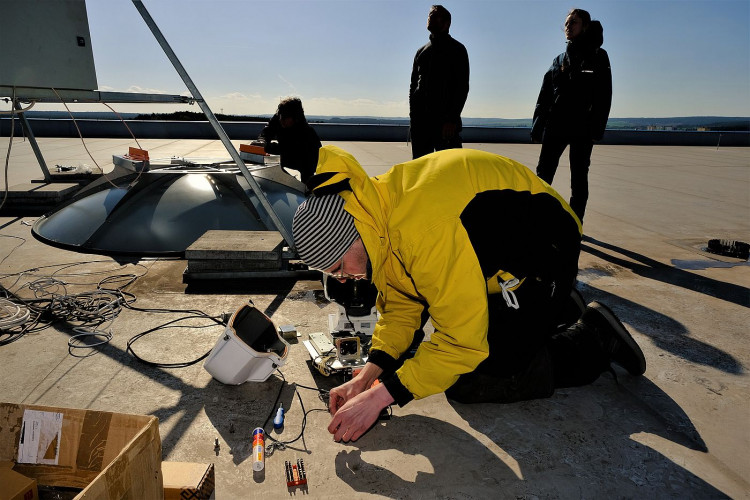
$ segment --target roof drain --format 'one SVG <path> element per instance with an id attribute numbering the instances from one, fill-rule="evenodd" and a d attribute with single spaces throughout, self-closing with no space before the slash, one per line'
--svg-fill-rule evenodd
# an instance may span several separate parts
<path id="1" fill-rule="evenodd" d="M 747 260 L 750 256 L 750 244 L 741 241 L 721 239 L 712 239 L 708 241 L 707 251 L 719 255 Z"/>

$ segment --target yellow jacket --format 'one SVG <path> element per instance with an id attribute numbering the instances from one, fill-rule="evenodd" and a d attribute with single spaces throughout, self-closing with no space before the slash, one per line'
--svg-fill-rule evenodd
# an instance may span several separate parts
<path id="1" fill-rule="evenodd" d="M 464 373 L 472 371 L 488 354 L 487 330 L 488 326 L 487 295 L 497 284 L 514 274 L 522 279 L 532 265 L 513 268 L 511 261 L 522 261 L 529 252 L 511 241 L 516 235 L 543 221 L 524 221 L 525 213 L 513 213 L 513 205 L 524 205 L 525 211 L 534 212 L 524 200 L 545 199 L 543 204 L 557 215 L 550 220 L 557 226 L 565 226 L 562 238 L 580 239 L 581 224 L 558 193 L 526 167 L 510 159 L 480 151 L 464 149 L 446 150 L 395 166 L 383 175 L 370 178 L 353 156 L 334 146 L 324 146 L 320 151 L 316 176 L 310 181 L 315 194 L 338 192 L 345 200 L 345 209 L 352 215 L 369 257 L 373 273 L 372 279 L 379 292 L 377 306 L 381 317 L 374 331 L 369 360 L 381 366 L 397 359 L 409 348 L 415 331 L 421 327 L 421 312 L 427 306 L 435 330 L 429 341 L 423 342 L 412 359 L 407 360 L 386 385 L 399 404 L 445 391 Z M 477 250 L 486 234 L 498 235 L 489 252 Z M 505 226 L 514 228 L 515 234 L 502 234 Z M 470 237 L 466 227 L 482 229 Z M 485 206 L 491 207 L 495 213 L 486 213 Z M 546 238 L 545 231 L 533 232 Z M 472 221 L 465 220 L 470 212 Z"/>

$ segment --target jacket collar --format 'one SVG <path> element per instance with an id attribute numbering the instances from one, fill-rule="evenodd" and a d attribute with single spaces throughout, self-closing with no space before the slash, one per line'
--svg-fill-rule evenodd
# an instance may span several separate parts
<path id="1" fill-rule="evenodd" d="M 388 236 L 385 203 L 372 180 L 353 156 L 349 153 L 335 146 L 328 145 L 320 148 L 315 180 L 315 184 L 312 188 L 313 193 L 327 193 L 336 192 L 345 199 L 344 209 L 354 217 L 357 230 L 362 239 L 373 269 L 372 281 L 381 292 L 385 290 L 385 263 L 390 252 L 390 242 Z"/>

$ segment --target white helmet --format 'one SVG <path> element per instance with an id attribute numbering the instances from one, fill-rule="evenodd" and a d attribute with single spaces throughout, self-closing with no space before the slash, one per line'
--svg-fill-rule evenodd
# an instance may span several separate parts
<path id="1" fill-rule="evenodd" d="M 224 332 L 218 340 L 204 363 L 204 368 L 217 380 L 225 384 L 239 385 L 247 381 L 264 382 L 276 368 L 284 365 L 290 346 L 280 335 L 273 322 L 250 302 L 240 307 L 231 317 Z"/>

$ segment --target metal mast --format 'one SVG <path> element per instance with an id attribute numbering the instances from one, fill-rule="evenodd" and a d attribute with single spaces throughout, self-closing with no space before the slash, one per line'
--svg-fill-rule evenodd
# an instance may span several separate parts
<path id="1" fill-rule="evenodd" d="M 271 205 L 255 179 L 251 174 L 223 128 L 203 98 L 199 91 L 173 51 L 141 0 L 131 0 L 144 20 L 187 87 L 216 132 L 230 155 L 257 196 L 262 206 L 266 211 L 279 232 L 290 248 L 294 250 L 292 238 Z"/>

